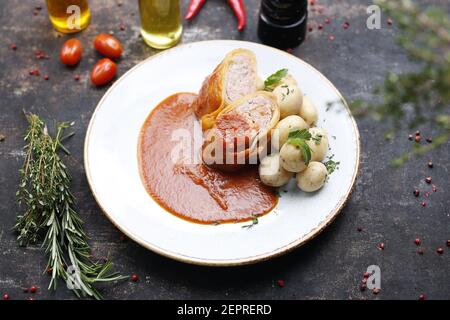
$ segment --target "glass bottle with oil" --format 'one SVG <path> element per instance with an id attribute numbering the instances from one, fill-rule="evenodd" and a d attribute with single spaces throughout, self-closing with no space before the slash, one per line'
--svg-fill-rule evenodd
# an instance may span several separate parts
<path id="1" fill-rule="evenodd" d="M 49 17 L 55 29 L 63 33 L 73 33 L 78 32 L 84 30 L 88 26 L 90 19 L 90 12 L 89 5 L 87 0 L 46 0 L 47 4 Z"/>
<path id="2" fill-rule="evenodd" d="M 139 0 L 139 4 L 141 23 L 141 33 L 144 40 L 151 47 L 159 49 L 165 49 L 176 45 L 180 40 L 182 33 L 182 27 L 180 5 L 179 0 Z"/>

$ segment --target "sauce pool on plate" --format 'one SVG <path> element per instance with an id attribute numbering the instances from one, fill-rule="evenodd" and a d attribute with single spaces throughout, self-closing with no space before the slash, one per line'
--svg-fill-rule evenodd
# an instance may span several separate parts
<path id="1" fill-rule="evenodd" d="M 183 219 L 193 222 L 207 224 L 247 221 L 271 211 L 278 202 L 278 198 L 272 189 L 262 184 L 259 179 L 257 166 L 249 167 L 234 173 L 225 173 L 202 164 L 198 158 L 200 154 L 201 144 L 195 142 L 195 134 L 201 131 L 199 122 L 191 106 L 197 95 L 192 93 L 177 93 L 165 99 L 150 113 L 142 127 L 138 144 L 138 155 L 140 175 L 147 191 L 158 204 L 171 213 Z"/>

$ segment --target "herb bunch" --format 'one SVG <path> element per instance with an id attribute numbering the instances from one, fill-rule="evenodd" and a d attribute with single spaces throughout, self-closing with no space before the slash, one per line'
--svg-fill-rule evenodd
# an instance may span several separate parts
<path id="1" fill-rule="evenodd" d="M 402 164 L 413 154 L 420 155 L 442 145 L 450 139 L 450 18 L 443 10 L 436 7 L 422 8 L 417 6 L 410 0 L 389 1 L 385 0 L 376 0 L 376 4 L 381 6 L 385 12 L 395 20 L 401 33 L 398 42 L 406 51 L 411 60 L 418 62 L 419 68 L 417 72 L 402 74 L 388 73 L 383 84 L 377 87 L 373 93 L 381 98 L 376 104 L 358 100 L 350 104 L 356 115 L 368 115 L 377 120 L 391 122 L 391 128 L 386 137 L 392 137 L 393 132 L 404 127 L 413 128 L 422 124 L 428 124 L 436 129 L 437 135 L 431 144 L 424 146 L 415 144 L 411 153 L 404 154 L 393 160 L 392 164 L 398 166 Z"/>
<path id="2" fill-rule="evenodd" d="M 68 153 L 62 142 L 71 135 L 63 136 L 64 131 L 71 125 L 65 122 L 56 124 L 56 133 L 54 137 L 49 134 L 46 125 L 37 115 L 29 113 L 26 115 L 29 125 L 24 139 L 26 143 L 25 149 L 26 157 L 20 173 L 21 180 L 17 194 L 19 204 L 24 207 L 24 212 L 17 216 L 17 222 L 14 228 L 18 233 L 17 240 L 22 247 L 31 243 L 35 243 L 43 237 L 42 245 L 48 257 L 47 270 L 51 271 L 51 277 L 49 289 L 56 289 L 58 279 L 63 280 L 78 297 L 89 296 L 101 300 L 101 296 L 95 286 L 96 283 L 120 280 L 126 278 L 116 273 L 109 273 L 113 264 L 109 261 L 102 263 L 92 261 L 89 245 L 83 227 L 83 223 L 75 209 L 75 199 L 70 190 L 71 179 L 66 167 L 57 153 L 61 150 Z"/>

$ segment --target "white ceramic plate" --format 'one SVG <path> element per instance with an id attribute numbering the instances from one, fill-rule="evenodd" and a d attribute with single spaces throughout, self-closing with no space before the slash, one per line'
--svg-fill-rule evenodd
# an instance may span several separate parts
<path id="1" fill-rule="evenodd" d="M 254 263 L 279 255 L 303 244 L 321 232 L 340 212 L 351 192 L 358 171 L 360 150 L 358 129 L 340 93 L 320 72 L 308 64 L 288 53 L 255 43 L 236 41 L 205 41 L 178 46 L 147 59 L 123 75 L 107 92 L 99 103 L 93 115 L 86 135 L 84 159 L 87 177 L 94 196 L 109 219 L 126 235 L 143 246 L 165 256 L 184 262 L 206 265 L 227 266 Z M 247 48 L 256 53 L 260 77 L 264 78 L 282 68 L 288 68 L 297 80 L 304 93 L 310 97 L 319 109 L 319 119 L 318 126 L 326 129 L 330 136 L 330 154 L 335 154 L 335 160 L 340 162 L 339 170 L 332 174 L 323 189 L 313 194 L 306 194 L 298 191 L 294 184 L 290 185 L 288 193 L 283 193 L 279 203 L 273 211 L 259 219 L 259 224 L 250 229 L 242 228 L 242 224 L 225 224 L 217 226 L 194 224 L 181 219 L 165 211 L 147 194 L 139 176 L 137 154 L 138 136 L 142 125 L 151 110 L 166 97 L 177 92 L 198 92 L 205 77 L 210 73 L 229 51 L 236 48 Z M 327 111 L 327 102 L 337 102 L 335 106 Z"/>

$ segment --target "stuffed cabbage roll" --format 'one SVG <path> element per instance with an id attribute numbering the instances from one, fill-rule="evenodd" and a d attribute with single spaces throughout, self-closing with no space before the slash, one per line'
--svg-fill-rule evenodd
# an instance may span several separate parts
<path id="1" fill-rule="evenodd" d="M 213 127 L 206 132 L 202 149 L 202 158 L 204 163 L 210 166 L 227 171 L 235 171 L 247 164 L 256 164 L 262 152 L 265 152 L 269 143 L 271 131 L 279 121 L 280 113 L 276 98 L 271 92 L 259 91 L 248 95 L 223 108 L 214 120 Z"/>
<path id="2" fill-rule="evenodd" d="M 193 104 L 193 107 L 197 117 L 201 118 L 203 129 L 208 129 L 213 126 L 215 117 L 220 113 L 223 108 L 248 94 L 256 92 L 258 83 L 256 57 L 252 51 L 244 49 L 235 49 L 227 54 L 223 61 L 218 65 L 211 75 L 206 78 L 196 100 Z"/>

